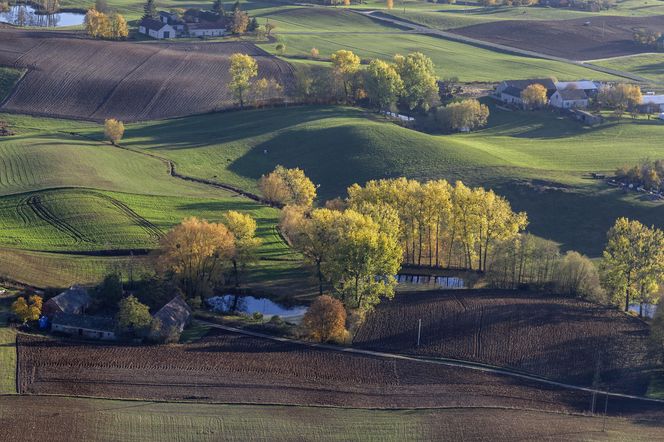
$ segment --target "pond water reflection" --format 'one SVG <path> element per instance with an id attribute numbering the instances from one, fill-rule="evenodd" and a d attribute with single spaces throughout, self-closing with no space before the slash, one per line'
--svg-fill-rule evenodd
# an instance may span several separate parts
<path id="1" fill-rule="evenodd" d="M 84 23 L 85 15 L 80 13 L 68 12 L 62 12 L 47 14 L 37 13 L 34 7 L 26 4 L 11 5 L 8 12 L 0 12 L 0 22 L 11 24 L 17 26 L 57 27 L 82 25 Z"/>
<path id="2" fill-rule="evenodd" d="M 273 316 L 277 315 L 289 322 L 300 322 L 308 307 L 302 305 L 288 306 L 279 304 L 267 298 L 257 298 L 252 296 L 248 296 L 229 294 L 219 296 L 215 296 L 207 299 L 207 303 L 211 310 L 220 313 L 239 313 L 252 314 L 258 312 L 264 315 L 265 319 L 269 319 Z"/>

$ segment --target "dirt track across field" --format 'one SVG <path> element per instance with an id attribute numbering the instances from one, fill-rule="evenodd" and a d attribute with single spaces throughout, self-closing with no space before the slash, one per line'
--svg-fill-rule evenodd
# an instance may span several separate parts
<path id="1" fill-rule="evenodd" d="M 233 107 L 235 100 L 229 88 L 229 56 L 235 53 L 244 53 L 256 57 L 259 67 L 259 77 L 274 78 L 288 91 L 293 81 L 292 67 L 251 44 L 244 42 L 214 43 L 146 43 L 112 42 L 87 39 L 80 34 L 67 32 L 0 29 L 0 66 L 4 66 L 29 69 L 27 73 L 2 105 L 0 110 L 27 114 L 96 120 L 115 118 L 125 121 L 160 119 L 208 112 Z"/>
<path id="2" fill-rule="evenodd" d="M 639 28 L 660 32 L 664 29 L 664 16 L 638 17 L 596 16 L 598 17 L 567 20 L 541 21 L 517 20 L 500 21 L 475 25 L 451 30 L 451 32 L 465 36 L 513 47 L 576 60 L 592 60 L 648 52 L 653 49 L 633 43 L 633 33 Z"/>

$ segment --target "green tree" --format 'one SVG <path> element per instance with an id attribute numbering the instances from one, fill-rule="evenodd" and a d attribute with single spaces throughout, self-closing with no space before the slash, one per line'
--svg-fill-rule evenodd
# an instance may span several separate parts
<path id="1" fill-rule="evenodd" d="M 402 253 L 397 237 L 394 233 L 397 229 L 381 230 L 380 224 L 367 215 L 349 209 L 343 212 L 330 211 L 331 222 L 330 229 L 333 241 L 329 244 L 330 252 L 329 257 L 324 266 L 324 274 L 332 283 L 336 294 L 348 308 L 367 310 L 380 302 L 381 297 L 392 298 L 396 284 L 395 276 L 400 268 Z M 392 219 L 391 222 L 398 224 L 398 219 Z M 330 209 L 316 209 L 324 212 Z"/>
<path id="2" fill-rule="evenodd" d="M 349 103 L 353 87 L 353 80 L 360 67 L 360 58 L 351 51 L 347 50 L 338 50 L 332 54 L 331 59 L 333 67 L 333 75 L 342 82 L 344 91 L 345 101 Z"/>
<path id="3" fill-rule="evenodd" d="M 411 110 L 419 107 L 426 112 L 438 102 L 438 89 L 437 78 L 435 72 L 435 67 L 431 59 L 419 52 L 415 52 L 406 56 L 398 55 L 394 56 L 395 68 L 403 82 L 404 86 L 401 99 Z"/>
<path id="4" fill-rule="evenodd" d="M 154 0 L 147 0 L 144 6 L 144 13 L 143 18 L 146 19 L 157 19 L 158 16 L 157 11 L 156 4 Z"/>
<path id="5" fill-rule="evenodd" d="M 365 87 L 369 101 L 379 110 L 387 110 L 393 108 L 402 92 L 404 87 L 403 82 L 393 66 L 381 60 L 373 59 L 365 72 Z"/>
<path id="6" fill-rule="evenodd" d="M 663 271 L 664 261 L 664 236 L 660 230 L 649 228 L 637 221 L 631 221 L 626 218 L 619 218 L 608 233 L 608 239 L 601 263 L 603 283 L 612 296 L 613 301 L 618 302 L 620 298 L 624 298 L 624 308 L 627 312 L 631 302 L 635 300 L 643 302 L 656 291 Z"/>
<path id="7" fill-rule="evenodd" d="M 106 276 L 100 285 L 97 286 L 95 291 L 96 305 L 101 309 L 106 309 L 115 308 L 123 297 L 123 288 L 120 275 L 116 273 L 113 273 Z"/>
<path id="8" fill-rule="evenodd" d="M 229 85 L 234 94 L 238 100 L 241 108 L 244 106 L 244 97 L 245 93 L 251 84 L 251 80 L 258 75 L 258 66 L 256 60 L 250 56 L 245 54 L 235 53 L 230 58 L 231 63 L 229 71 L 231 76 L 231 81 Z"/>
<path id="9" fill-rule="evenodd" d="M 240 286 L 240 278 L 248 265 L 257 261 L 258 249 L 261 244 L 261 240 L 255 236 L 257 226 L 256 222 L 250 215 L 241 213 L 236 211 L 230 211 L 226 213 L 226 225 L 234 240 L 234 252 L 230 258 L 232 265 L 236 288 Z"/>
<path id="10" fill-rule="evenodd" d="M 213 2 L 212 11 L 219 15 L 219 16 L 223 16 L 226 14 L 225 13 L 222 0 L 214 0 Z"/>
<path id="11" fill-rule="evenodd" d="M 489 108 L 475 99 L 467 99 L 460 102 L 452 103 L 444 107 L 437 108 L 435 116 L 440 125 L 445 129 L 450 131 L 459 130 L 473 130 L 487 125 L 489 114 Z"/>
<path id="12" fill-rule="evenodd" d="M 126 336 L 135 337 L 142 337 L 148 332 L 152 319 L 148 306 L 141 303 L 132 295 L 121 300 L 118 306 L 118 312 L 116 318 L 120 332 Z"/>

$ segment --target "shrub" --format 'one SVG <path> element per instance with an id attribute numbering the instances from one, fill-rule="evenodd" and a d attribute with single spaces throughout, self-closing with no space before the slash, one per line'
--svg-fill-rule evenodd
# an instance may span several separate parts
<path id="1" fill-rule="evenodd" d="M 322 295 L 313 302 L 307 311 L 302 321 L 302 325 L 308 338 L 318 342 L 345 342 L 348 333 L 345 327 L 346 317 L 346 312 L 341 301 L 326 295 Z"/>
<path id="2" fill-rule="evenodd" d="M 605 294 L 600 284 L 599 274 L 597 268 L 589 258 L 574 251 L 569 251 L 562 259 L 558 267 L 555 279 L 556 288 L 560 293 L 579 297 L 597 302 L 606 302 Z"/>
<path id="3" fill-rule="evenodd" d="M 256 320 L 262 320 L 264 316 L 263 313 L 259 312 L 254 312 L 252 316 L 253 319 Z"/>
<path id="4" fill-rule="evenodd" d="M 489 115 L 489 107 L 474 99 L 468 99 L 460 102 L 452 103 L 444 107 L 437 108 L 435 117 L 440 126 L 449 131 L 466 130 L 468 131 L 485 126 L 487 123 Z"/>

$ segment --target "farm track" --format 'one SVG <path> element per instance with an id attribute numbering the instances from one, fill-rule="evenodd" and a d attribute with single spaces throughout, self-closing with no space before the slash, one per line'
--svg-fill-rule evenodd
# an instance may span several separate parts
<path id="1" fill-rule="evenodd" d="M 94 243 L 92 239 L 88 238 L 80 231 L 65 221 L 62 220 L 54 214 L 42 203 L 42 198 L 38 195 L 32 195 L 24 202 L 35 214 L 39 218 L 72 238 L 77 243 Z"/>

